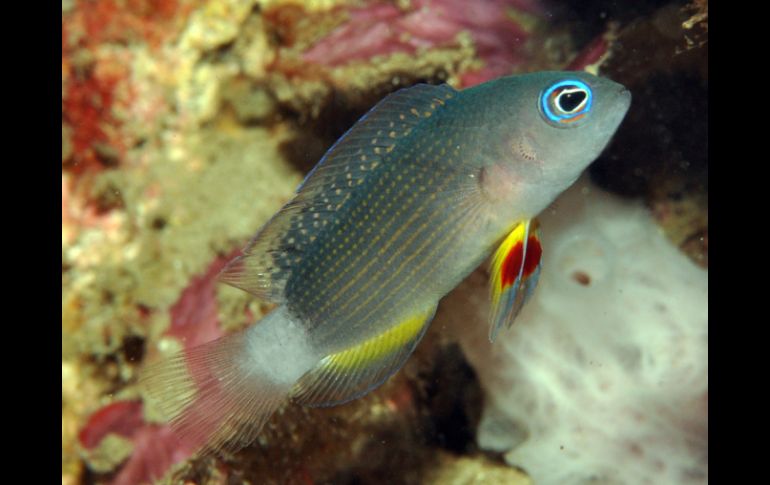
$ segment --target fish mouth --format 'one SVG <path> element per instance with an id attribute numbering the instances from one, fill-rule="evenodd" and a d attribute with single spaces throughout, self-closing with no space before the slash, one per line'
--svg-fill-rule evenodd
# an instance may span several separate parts
<path id="1" fill-rule="evenodd" d="M 616 93 L 614 99 L 610 99 L 611 103 L 605 118 L 601 124 L 601 131 L 609 140 L 615 133 L 626 116 L 631 105 L 632 95 L 628 89 L 620 85 L 617 90 L 612 90 Z"/>
<path id="2" fill-rule="evenodd" d="M 618 96 L 625 107 L 626 112 L 630 106 L 632 100 L 632 96 L 631 91 L 624 87 L 621 87 L 618 92 Z"/>
<path id="3" fill-rule="evenodd" d="M 614 131 L 626 116 L 631 105 L 632 97 L 631 91 L 621 85 L 620 88 L 615 91 L 615 97 L 612 101 L 612 114 L 608 118 L 608 125 Z"/>

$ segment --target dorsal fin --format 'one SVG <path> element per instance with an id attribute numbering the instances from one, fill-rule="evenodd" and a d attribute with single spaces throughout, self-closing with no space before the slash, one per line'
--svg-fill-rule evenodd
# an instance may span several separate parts
<path id="1" fill-rule="evenodd" d="M 424 119 L 429 117 L 457 94 L 456 90 L 445 84 L 437 86 L 425 84 L 419 84 L 408 88 L 402 89 L 387 96 L 364 115 L 332 146 L 308 175 L 299 188 L 298 199 L 305 200 L 315 197 L 319 191 L 324 192 L 328 185 L 338 180 L 344 182 L 348 180 L 347 173 L 354 182 L 365 175 L 368 167 L 377 165 L 397 144 L 399 140 L 409 135 L 414 127 Z"/>
<path id="2" fill-rule="evenodd" d="M 345 403 L 367 393 L 385 382 L 388 378 L 402 367 L 424 334 L 435 313 L 436 307 L 432 306 L 429 310 L 410 317 L 380 334 L 355 346 L 325 357 L 317 366 L 302 377 L 295 385 L 291 394 L 293 399 L 302 404 L 314 407 L 329 406 Z"/>
<path id="3" fill-rule="evenodd" d="M 244 250 L 244 254 L 231 262 L 220 275 L 220 280 L 269 301 L 282 302 L 284 288 L 293 268 L 302 262 L 304 252 L 318 237 L 322 231 L 339 223 L 339 212 L 351 199 L 357 186 L 377 171 L 402 138 L 409 136 L 415 126 L 438 110 L 458 93 L 448 85 L 435 86 L 420 84 L 393 93 L 382 100 L 366 114 L 332 146 L 299 187 L 294 199 L 284 206 L 257 234 Z"/>

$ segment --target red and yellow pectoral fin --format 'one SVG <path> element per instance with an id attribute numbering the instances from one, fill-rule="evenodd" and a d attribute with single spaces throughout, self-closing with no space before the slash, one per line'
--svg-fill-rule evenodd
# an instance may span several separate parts
<path id="1" fill-rule="evenodd" d="M 540 242 L 537 220 L 529 220 L 518 224 L 504 240 L 493 256 L 491 264 L 491 296 L 490 331 L 489 335 L 490 341 L 494 341 L 498 333 L 503 326 L 510 327 L 523 306 L 532 294 L 536 285 L 540 273 L 542 249 Z"/>

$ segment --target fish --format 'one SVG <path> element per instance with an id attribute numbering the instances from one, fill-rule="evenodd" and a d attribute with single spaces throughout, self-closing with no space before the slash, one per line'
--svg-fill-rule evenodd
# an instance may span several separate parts
<path id="1" fill-rule="evenodd" d="M 388 95 L 352 126 L 326 153 L 297 189 L 295 196 L 262 227 L 239 255 L 224 268 L 218 279 L 277 306 L 257 324 L 147 366 L 140 379 L 147 400 L 155 403 L 187 445 L 203 452 L 240 449 L 254 441 L 270 416 L 287 401 L 313 407 L 340 405 L 373 391 L 403 366 L 427 330 L 440 300 L 485 260 L 490 261 L 490 341 L 510 325 L 535 289 L 541 266 L 540 234 L 536 216 L 564 191 L 606 147 L 630 107 L 631 94 L 625 87 L 608 79 L 581 72 L 548 71 L 504 77 L 458 91 L 448 85 L 419 84 Z"/>

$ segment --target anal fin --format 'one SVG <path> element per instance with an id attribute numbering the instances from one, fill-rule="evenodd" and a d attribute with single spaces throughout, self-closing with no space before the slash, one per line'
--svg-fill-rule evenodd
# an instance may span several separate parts
<path id="1" fill-rule="evenodd" d="M 538 229 L 539 225 L 536 220 L 528 220 L 518 224 L 503 241 L 492 258 L 490 271 L 491 275 L 490 287 L 491 305 L 489 339 L 493 342 L 503 326 L 510 327 L 523 306 L 533 292 L 536 286 L 540 271 L 542 250 Z"/>
<path id="2" fill-rule="evenodd" d="M 301 404 L 313 407 L 321 407 L 337 405 L 353 400 L 369 392 L 382 384 L 403 366 L 417 345 L 427 329 L 435 313 L 436 305 L 429 309 L 412 316 L 397 324 L 382 333 L 355 346 L 327 356 L 313 369 L 304 375 L 295 385 L 291 393 L 292 399 Z"/>

